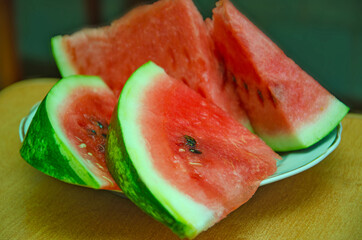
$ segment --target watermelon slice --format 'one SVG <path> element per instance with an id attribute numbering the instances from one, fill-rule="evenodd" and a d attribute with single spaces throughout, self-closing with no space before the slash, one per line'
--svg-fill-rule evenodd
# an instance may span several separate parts
<path id="1" fill-rule="evenodd" d="M 52 39 L 53 53 L 62 76 L 67 76 L 77 74 L 93 75 L 100 76 L 118 96 L 127 80 L 134 71 L 143 64 L 151 60 L 165 69 L 168 74 L 183 82 L 203 96 L 216 104 L 250 129 L 250 123 L 240 104 L 239 98 L 235 89 L 230 88 L 223 78 L 219 65 L 212 50 L 213 44 L 202 18 L 191 0 L 162 0 L 150 5 L 140 6 L 109 26 L 97 29 L 87 29 L 76 33 L 70 36 L 57 36 Z"/>
<path id="2" fill-rule="evenodd" d="M 108 127 L 113 110 L 117 100 L 113 93 L 101 79 L 97 77 L 85 76 L 72 76 L 60 80 L 49 92 L 45 98 L 41 103 L 33 119 L 20 151 L 22 157 L 31 165 L 42 172 L 65 182 L 89 187 L 97 189 L 105 189 L 120 190 L 108 171 L 105 161 L 105 149 L 106 139 L 108 132 Z"/>
<path id="3" fill-rule="evenodd" d="M 106 154 L 107 164 L 112 175 L 127 196 L 131 200 L 146 212 L 172 229 L 178 236 L 192 238 L 223 218 L 251 198 L 262 180 L 273 174 L 276 169 L 276 160 L 281 158 L 261 140 L 215 105 L 206 100 L 182 83 L 169 76 L 159 67 L 150 61 L 137 70 L 127 82 L 121 94 L 118 105 L 113 115 L 110 127 Z"/>
<path id="4" fill-rule="evenodd" d="M 349 108 L 339 101 L 289 58 L 265 35 L 232 5 L 230 1 L 226 0 L 217 2 L 217 6 L 213 11 L 213 20 L 211 34 L 214 40 L 216 47 L 223 57 L 228 70 L 232 72 L 237 82 L 240 98 L 252 124 L 254 130 L 269 146 L 278 151 L 287 151 L 305 148 L 315 143 L 332 131 L 347 113 Z"/>

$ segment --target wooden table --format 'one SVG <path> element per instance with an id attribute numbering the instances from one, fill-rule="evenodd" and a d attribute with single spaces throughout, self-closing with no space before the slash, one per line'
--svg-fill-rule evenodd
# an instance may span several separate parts
<path id="1" fill-rule="evenodd" d="M 64 183 L 45 175 L 28 165 L 18 154 L 21 145 L 18 134 L 18 127 L 21 119 L 26 115 L 33 104 L 42 99 L 55 81 L 50 79 L 39 79 L 16 83 L 0 92 L 0 130 L 1 142 L 0 151 L 0 239 L 168 239 L 178 239 L 171 231 L 145 214 L 128 200 L 106 191 L 83 188 Z M 362 165 L 362 115 L 350 114 L 343 121 L 343 130 L 341 143 L 332 154 L 316 166 L 295 176 L 259 188 L 252 199 L 209 230 L 199 235 L 197 239 L 349 239 L 362 239 L 362 179 L 361 175 Z"/>

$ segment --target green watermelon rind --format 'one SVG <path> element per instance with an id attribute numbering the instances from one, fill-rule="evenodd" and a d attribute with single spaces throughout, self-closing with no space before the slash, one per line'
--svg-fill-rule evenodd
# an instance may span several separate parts
<path id="1" fill-rule="evenodd" d="M 140 105 L 140 101 L 145 90 L 152 84 L 157 83 L 158 77 L 165 74 L 164 70 L 150 61 L 141 67 L 130 77 L 122 91 L 117 108 L 112 118 L 110 126 L 106 155 L 107 165 L 111 174 L 117 183 L 129 199 L 130 199 L 144 211 L 172 229 L 178 236 L 192 238 L 215 223 L 214 214 L 211 210 L 201 204 L 196 202 L 170 185 L 167 181 L 160 176 L 153 166 L 150 154 L 147 150 L 147 144 L 142 137 L 140 127 L 136 120 L 139 113 Z"/>
<path id="2" fill-rule="evenodd" d="M 116 183 L 124 188 L 123 190 L 124 194 L 138 206 L 157 220 L 165 224 L 181 237 L 185 237 L 186 227 L 175 219 L 157 200 L 141 180 L 130 159 L 124 144 L 123 136 L 121 132 L 120 126 L 117 120 L 112 120 L 111 123 L 109 132 L 107 148 L 112 150 L 107 150 L 106 157 L 108 159 L 113 159 L 112 163 L 108 163 L 107 166 L 112 176 L 120 176 L 115 178 Z M 122 161 L 122 164 L 112 164 L 116 161 Z"/>
<path id="3" fill-rule="evenodd" d="M 68 52 L 65 48 L 64 40 L 63 36 L 59 35 L 52 38 L 51 41 L 52 52 L 58 68 L 62 76 L 65 77 L 78 74 L 77 73 L 77 71 L 73 66 L 70 61 L 68 56 Z"/>
<path id="4" fill-rule="evenodd" d="M 72 90 L 80 86 L 90 86 L 108 88 L 100 78 L 91 76 L 72 76 L 62 79 L 56 83 L 41 103 L 30 125 L 22 146 L 20 152 L 23 159 L 35 168 L 48 175 L 68 183 L 84 186 L 96 189 L 100 188 L 108 181 L 105 179 L 101 179 L 94 175 L 91 170 L 82 159 L 74 147 L 70 143 L 64 133 L 59 126 L 58 114 L 59 104 L 67 98 L 67 94 Z"/>
<path id="5" fill-rule="evenodd" d="M 328 106 L 325 110 L 320 113 L 317 118 L 310 122 L 303 125 L 297 129 L 297 131 L 291 134 L 270 135 L 257 133 L 273 150 L 281 152 L 298 150 L 307 148 L 311 146 L 319 141 L 326 136 L 337 127 L 349 110 L 349 108 L 337 99 L 335 97 L 331 96 Z"/>

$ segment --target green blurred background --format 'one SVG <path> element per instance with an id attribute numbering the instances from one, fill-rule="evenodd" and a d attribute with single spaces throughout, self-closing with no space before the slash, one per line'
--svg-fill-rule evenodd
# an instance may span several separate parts
<path id="1" fill-rule="evenodd" d="M 279 45 L 284 52 L 332 93 L 352 108 L 356 112 L 362 112 L 362 0 L 273 0 L 233 0 L 234 5 L 248 17 L 275 42 Z M 67 0 L 59 1 L 37 0 L 13 0 L 11 5 L 14 33 L 14 39 L 19 67 L 19 75 L 22 79 L 40 77 L 60 77 L 50 50 L 50 37 L 60 34 L 69 34 L 88 26 L 106 25 L 123 14 L 131 8 L 143 2 L 154 2 L 152 1 L 132 1 L 112 0 L 94 1 L 79 0 L 75 1 Z M 216 1 L 206 0 L 193 0 L 204 17 L 209 17 Z"/>

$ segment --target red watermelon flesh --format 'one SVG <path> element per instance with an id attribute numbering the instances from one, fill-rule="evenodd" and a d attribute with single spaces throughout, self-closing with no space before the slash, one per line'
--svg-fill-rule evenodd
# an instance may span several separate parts
<path id="1" fill-rule="evenodd" d="M 261 140 L 236 121 L 228 116 L 221 109 L 204 99 L 181 83 L 175 81 L 167 75 L 157 76 L 154 87 L 150 85 L 141 101 L 145 107 L 141 112 L 139 118 L 144 138 L 150 142 L 149 149 L 156 168 L 172 185 L 185 194 L 189 194 L 195 201 L 202 204 L 215 212 L 215 218 L 222 218 L 248 200 L 255 192 L 261 181 L 274 173 L 276 169 L 275 159 L 281 158 Z M 152 139 L 157 139 L 157 144 L 152 144 Z M 157 127 L 161 122 L 163 126 Z"/>
<path id="2" fill-rule="evenodd" d="M 119 188 L 108 171 L 105 160 L 105 147 L 108 131 L 108 127 L 117 99 L 110 90 L 104 89 L 106 90 L 97 89 L 96 93 L 93 88 L 82 87 L 84 88 L 78 88 L 68 96 L 66 102 L 63 106 L 67 109 L 59 109 L 59 114 L 58 118 L 62 120 L 60 123 L 66 135 L 70 142 L 76 149 L 78 153 L 85 161 L 88 168 L 91 169 L 94 174 L 103 180 L 102 189 L 119 190 Z"/>
<path id="3" fill-rule="evenodd" d="M 228 96 L 237 96 L 235 99 L 235 97 L 228 99 L 233 102 L 229 105 L 229 111 L 234 112 L 239 112 L 241 108 L 242 109 L 244 113 L 242 114 L 246 114 L 242 105 L 242 103 L 238 95 L 237 86 L 237 84 L 234 77 L 229 70 L 225 67 L 225 63 L 224 60 L 222 56 L 216 47 L 214 43 L 212 43 L 212 49 L 213 53 L 219 64 L 221 73 L 222 73 L 224 81 L 223 84 L 223 95 Z M 247 116 L 239 121 L 240 122 L 247 128 L 251 131 L 253 131 L 253 129 L 249 120 Z M 208 32 L 209 36 L 211 37 L 213 25 L 211 20 L 206 18 L 205 22 Z"/>
<path id="4" fill-rule="evenodd" d="M 99 77 L 93 76 L 88 76 L 76 75 L 61 79 L 54 85 L 40 104 L 33 118 L 23 142 L 20 153 L 24 160 L 35 168 L 48 175 L 65 182 L 95 189 L 105 189 L 120 190 L 114 180 L 111 176 L 105 164 L 105 146 L 108 133 L 108 127 L 117 99 L 111 90 Z"/>
<path id="5" fill-rule="evenodd" d="M 271 146 L 276 150 L 287 151 L 307 147 L 326 135 L 335 127 L 347 112 L 348 108 L 340 102 L 289 58 L 265 35 L 227 0 L 217 2 L 217 6 L 213 11 L 213 19 L 211 33 L 217 49 L 221 54 L 226 64 L 227 69 L 233 74 L 237 82 L 239 94 L 254 130 L 260 136 Z"/>
<path id="6" fill-rule="evenodd" d="M 252 197 L 262 180 L 276 171 L 276 160 L 281 158 L 259 138 L 214 104 L 201 96 L 181 82 L 167 75 L 164 70 L 152 62 L 148 62 L 139 68 L 128 80 L 120 96 L 119 102 L 111 121 L 107 147 L 107 165 L 112 175 L 127 197 L 146 212 L 172 229 L 178 236 L 191 238 L 210 227 Z"/>
<path id="7" fill-rule="evenodd" d="M 212 50 L 213 42 L 206 29 L 202 17 L 191 0 L 162 0 L 150 5 L 141 6 L 133 10 L 120 19 L 114 22 L 110 26 L 97 29 L 90 29 L 81 31 L 70 36 L 57 37 L 53 38 L 53 51 L 60 70 L 63 76 L 77 74 L 96 75 L 101 77 L 118 96 L 126 81 L 135 70 L 143 64 L 151 60 L 165 69 L 167 73 L 175 78 L 184 82 L 190 87 L 206 98 L 210 100 L 223 109 L 240 122 L 250 125 L 246 115 L 239 103 L 239 98 L 235 91 L 231 91 L 224 80 L 218 63 Z"/>

